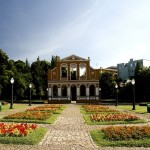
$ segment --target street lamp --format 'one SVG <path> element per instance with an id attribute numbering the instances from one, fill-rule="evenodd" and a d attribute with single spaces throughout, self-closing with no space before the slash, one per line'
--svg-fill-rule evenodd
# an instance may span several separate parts
<path id="1" fill-rule="evenodd" d="M 101 100 L 101 88 L 99 88 L 99 100 Z"/>
<path id="2" fill-rule="evenodd" d="M 116 102 L 115 106 L 118 106 L 118 85 L 117 84 L 115 85 L 116 91 Z"/>
<path id="3" fill-rule="evenodd" d="M 131 83 L 133 86 L 133 106 L 132 110 L 133 110 L 137 109 L 135 107 L 135 80 L 133 79 L 132 78 Z"/>
<path id="4" fill-rule="evenodd" d="M 29 106 L 31 106 L 31 92 L 32 84 L 29 84 L 30 91 L 30 95 Z"/>
<path id="5" fill-rule="evenodd" d="M 13 89 L 14 79 L 12 77 L 10 81 L 12 85 L 12 97 L 10 107 L 9 109 L 13 109 Z"/>

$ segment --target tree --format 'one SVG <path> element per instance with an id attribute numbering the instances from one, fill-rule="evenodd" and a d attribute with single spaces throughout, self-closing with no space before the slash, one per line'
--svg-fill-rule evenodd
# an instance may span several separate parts
<path id="1" fill-rule="evenodd" d="M 61 59 L 60 58 L 59 56 L 54 56 L 52 55 L 50 66 L 51 70 L 52 69 L 56 67 L 56 64 L 57 60 Z"/>
<path id="2" fill-rule="evenodd" d="M 37 60 L 38 61 L 33 62 L 31 65 L 31 75 L 32 73 L 33 84 L 35 85 L 36 93 L 36 97 L 37 95 L 40 99 L 42 95 L 43 97 L 45 94 L 45 98 L 47 94 L 46 90 L 47 88 L 47 71 L 50 65 L 50 63 L 44 60 L 45 61 L 41 61 L 39 58 L 39 56 Z M 44 95 L 43 94 L 41 91 L 45 92 L 44 93 Z"/>
<path id="3" fill-rule="evenodd" d="M 114 89 L 115 91 L 114 86 L 116 82 L 115 83 L 115 79 L 112 78 L 112 73 L 111 73 L 106 72 L 102 74 L 100 78 L 100 83 L 101 91 L 101 95 L 102 99 L 109 98 L 114 98 Z"/>
<path id="4" fill-rule="evenodd" d="M 1 97 L 4 99 L 9 99 L 10 97 L 10 90 L 11 86 L 10 85 L 10 81 L 11 77 L 13 77 L 15 73 L 14 61 L 13 60 L 9 60 L 9 58 L 6 53 L 2 50 L 0 48 L 0 81 L 1 87 L 0 85 L 1 89 Z"/>

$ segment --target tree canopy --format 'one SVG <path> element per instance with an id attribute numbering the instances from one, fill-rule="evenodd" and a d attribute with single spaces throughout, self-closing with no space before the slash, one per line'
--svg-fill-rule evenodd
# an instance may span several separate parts
<path id="1" fill-rule="evenodd" d="M 32 86 L 32 98 L 36 98 L 40 99 L 43 98 L 47 98 L 47 75 L 48 67 L 49 69 L 51 63 L 47 61 L 43 60 L 40 60 L 40 57 L 36 58 L 38 59 L 30 65 L 27 58 L 25 62 L 21 60 L 13 61 L 15 60 L 10 60 L 7 54 L 1 49 L 0 50 L 0 99 L 10 100 L 11 98 L 11 85 L 10 80 L 13 76 L 14 80 L 14 99 L 18 100 L 27 99 L 29 98 L 29 85 L 31 82 Z M 54 58 L 57 56 L 53 56 Z"/>

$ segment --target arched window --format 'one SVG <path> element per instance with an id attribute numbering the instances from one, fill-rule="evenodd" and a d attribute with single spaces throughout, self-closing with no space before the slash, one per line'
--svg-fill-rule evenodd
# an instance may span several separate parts
<path id="1" fill-rule="evenodd" d="M 70 67 L 70 74 L 71 80 L 77 80 L 77 65 L 75 64 L 71 64 Z"/>
<path id="2" fill-rule="evenodd" d="M 86 76 L 86 64 L 82 63 L 84 64 L 80 64 L 79 67 L 79 77 L 81 78 L 85 78 Z"/>
<path id="3" fill-rule="evenodd" d="M 94 85 L 90 85 L 89 89 L 90 91 L 90 96 L 95 96 L 95 86 Z"/>
<path id="4" fill-rule="evenodd" d="M 58 88 L 55 84 L 53 87 L 53 95 L 52 93 L 53 97 L 57 97 L 58 95 Z"/>
<path id="5" fill-rule="evenodd" d="M 67 64 L 61 64 L 61 75 L 59 75 L 63 78 L 66 78 L 68 75 L 68 68 Z"/>
<path id="6" fill-rule="evenodd" d="M 80 96 L 86 96 L 86 86 L 85 85 L 81 85 L 80 88 Z"/>
<path id="7" fill-rule="evenodd" d="M 67 96 L 67 86 L 66 85 L 62 85 L 61 90 L 62 96 Z"/>

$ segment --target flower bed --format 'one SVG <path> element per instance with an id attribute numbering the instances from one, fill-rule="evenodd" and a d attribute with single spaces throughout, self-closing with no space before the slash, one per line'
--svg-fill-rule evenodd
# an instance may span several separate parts
<path id="1" fill-rule="evenodd" d="M 62 106 L 62 104 L 50 104 L 48 105 L 40 106 L 37 108 L 61 108 Z"/>
<path id="2" fill-rule="evenodd" d="M 37 120 L 45 120 L 51 116 L 53 114 L 51 112 L 39 111 L 24 111 L 26 112 L 21 112 L 9 115 L 4 117 L 4 119 L 22 119 Z"/>
<path id="3" fill-rule="evenodd" d="M 34 108 L 30 108 L 26 110 L 28 111 L 49 111 L 54 113 L 55 112 L 61 108 L 63 106 L 60 104 L 51 104 L 53 105 L 49 105 L 39 106 Z"/>
<path id="4" fill-rule="evenodd" d="M 111 108 L 107 106 L 97 105 L 84 105 L 83 107 L 86 111 L 87 112 L 120 112 L 116 110 L 115 109 L 111 109 Z"/>
<path id="5" fill-rule="evenodd" d="M 37 125 L 35 124 L 29 124 L 25 123 L 17 124 L 10 124 L 0 123 L 0 137 L 4 137 L 11 136 L 15 137 L 26 136 L 31 133 L 37 128 Z"/>
<path id="6" fill-rule="evenodd" d="M 46 108 L 48 106 L 52 108 L 54 107 L 55 108 L 61 108 L 62 106 L 62 104 L 51 104 L 49 105 L 45 105 Z"/>
<path id="7" fill-rule="evenodd" d="M 121 114 L 93 114 L 90 116 L 92 121 L 131 121 L 141 119 L 138 117 L 133 115 L 120 113 Z"/>
<path id="8" fill-rule="evenodd" d="M 150 138 L 150 126 L 112 126 L 104 128 L 102 130 L 103 134 L 104 132 L 104 137 L 109 140 L 113 141 L 120 140 L 118 141 L 122 140 L 120 141 L 125 140 L 130 140 L 134 139 L 137 140 L 141 139 Z"/>
<path id="9" fill-rule="evenodd" d="M 91 131 L 91 134 L 92 138 L 96 143 L 98 145 L 101 147 L 105 147 L 103 146 L 110 147 L 134 147 L 134 149 L 136 149 L 135 147 L 141 147 L 141 149 L 146 149 L 143 147 L 150 147 L 150 126 L 146 125 L 142 126 L 111 126 L 107 127 L 97 130 L 95 130 Z"/>
<path id="10" fill-rule="evenodd" d="M 55 108 L 53 107 L 54 108 L 45 107 L 41 108 L 43 107 L 37 107 L 33 108 L 27 109 L 27 111 L 47 111 L 54 112 L 59 108 Z"/>

